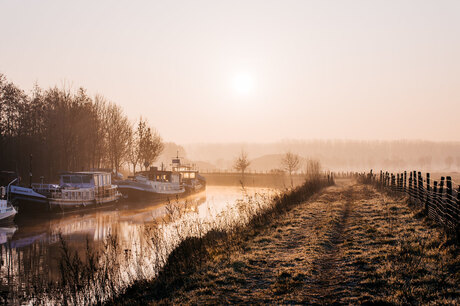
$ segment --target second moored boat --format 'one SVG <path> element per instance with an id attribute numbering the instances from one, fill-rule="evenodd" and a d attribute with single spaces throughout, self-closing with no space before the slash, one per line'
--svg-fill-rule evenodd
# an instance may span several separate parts
<path id="1" fill-rule="evenodd" d="M 111 185 L 111 173 L 92 171 L 85 172 L 67 172 L 60 175 L 60 181 L 58 185 L 54 184 L 32 184 L 33 191 L 39 194 L 44 195 L 47 199 L 47 203 L 36 203 L 30 202 L 26 207 L 20 208 L 21 213 L 24 210 L 31 212 L 40 210 L 43 211 L 51 211 L 60 212 L 85 209 L 86 208 L 96 208 L 113 204 L 121 197 L 116 185 Z"/>
<path id="2" fill-rule="evenodd" d="M 130 200 L 162 200 L 173 199 L 180 196 L 185 192 L 185 188 L 181 186 L 180 179 L 180 175 L 171 171 L 160 170 L 156 167 L 151 167 L 149 171 L 145 171 L 139 172 L 134 176 L 129 177 L 128 179 L 115 182 L 124 197 Z"/>

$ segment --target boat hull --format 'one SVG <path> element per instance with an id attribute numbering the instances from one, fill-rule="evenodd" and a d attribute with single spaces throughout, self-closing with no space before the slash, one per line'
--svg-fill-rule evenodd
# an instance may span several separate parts
<path id="1" fill-rule="evenodd" d="M 3 224 L 12 222 L 15 217 L 17 213 L 15 209 L 13 209 L 9 211 L 4 213 L 0 213 L 0 224 Z"/>
<path id="2" fill-rule="evenodd" d="M 12 201 L 20 201 L 22 202 L 46 204 L 48 203 L 48 201 L 47 197 L 41 194 L 34 191 L 33 189 L 25 187 L 16 186 L 12 185 L 14 186 L 10 186 L 10 192 L 11 192 L 10 196 L 9 196 Z"/>
<path id="3" fill-rule="evenodd" d="M 54 202 L 50 201 L 50 212 L 56 213 L 71 212 L 82 211 L 96 209 L 112 207 L 117 205 L 117 199 L 112 201 L 102 202 L 90 201 L 86 201 L 70 203 Z"/>
<path id="4" fill-rule="evenodd" d="M 119 191 L 123 194 L 123 198 L 129 202 L 136 201 L 150 201 L 148 202 L 157 201 L 172 201 L 181 197 L 186 194 L 184 190 L 180 190 L 177 192 L 165 193 L 161 193 L 143 190 L 134 188 L 124 187 L 119 186 Z"/>
<path id="5" fill-rule="evenodd" d="M 36 214 L 57 213 L 83 211 L 92 209 L 105 208 L 117 205 L 118 200 L 118 196 L 117 198 L 108 200 L 104 199 L 97 200 L 69 201 L 62 201 L 51 198 L 45 202 L 28 199 L 15 199 L 13 202 L 13 206 L 16 206 L 20 215 L 31 215 Z"/>

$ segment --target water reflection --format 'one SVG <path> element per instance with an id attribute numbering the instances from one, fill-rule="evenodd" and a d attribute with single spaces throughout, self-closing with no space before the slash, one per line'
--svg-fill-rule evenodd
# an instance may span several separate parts
<path id="1" fill-rule="evenodd" d="M 139 256 L 152 256 L 152 254 L 144 254 L 145 246 L 150 241 L 145 241 L 145 232 L 150 224 L 156 224 L 164 218 L 170 208 L 167 203 L 120 203 L 116 208 L 87 212 L 36 218 L 19 218 L 15 220 L 15 224 L 0 228 L 0 296 L 4 302 L 22 302 L 28 300 L 38 287 L 46 288 L 50 282 L 57 282 L 60 276 L 59 269 L 59 259 L 61 255 L 60 234 L 66 240 L 69 247 L 72 251 L 84 256 L 88 240 L 95 250 L 101 249 L 104 241 L 109 237 L 116 237 L 119 246 L 131 260 L 138 260 Z M 176 203 L 185 208 L 199 218 L 208 218 L 221 212 L 243 197 L 242 190 L 237 187 L 226 187 L 208 186 L 206 191 L 181 200 Z M 250 188 L 249 193 L 261 192 L 261 189 Z"/>

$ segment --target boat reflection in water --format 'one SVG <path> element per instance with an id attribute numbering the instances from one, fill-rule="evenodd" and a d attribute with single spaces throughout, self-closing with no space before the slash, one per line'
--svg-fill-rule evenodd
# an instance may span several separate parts
<path id="1" fill-rule="evenodd" d="M 116 210 L 111 209 L 92 211 L 84 214 L 76 213 L 46 217 L 33 217 L 25 216 L 16 220 L 16 225 L 0 229 L 0 298 L 9 303 L 19 303 L 27 301 L 31 295 L 35 293 L 33 288 L 46 288 L 50 282 L 58 282 L 60 277 L 59 262 L 62 252 L 60 236 L 64 238 L 72 253 L 76 252 L 84 258 L 88 242 L 94 251 L 102 250 L 105 241 L 110 237 L 116 240 L 121 253 L 130 250 L 142 250 L 147 249 L 145 235 L 146 228 L 163 220 L 170 208 L 169 204 L 165 202 L 153 204 L 146 202 L 134 205 L 119 205 Z M 237 187 L 222 187 L 208 186 L 207 190 L 183 199 L 177 200 L 176 207 L 185 207 L 200 218 L 207 218 L 211 214 L 218 213 L 242 198 L 242 190 Z M 141 252 L 136 256 L 153 256 Z M 254 188 L 253 193 L 260 190 Z"/>

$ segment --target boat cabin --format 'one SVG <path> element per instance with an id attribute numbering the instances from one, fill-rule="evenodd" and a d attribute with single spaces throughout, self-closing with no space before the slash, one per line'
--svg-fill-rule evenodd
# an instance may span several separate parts
<path id="1" fill-rule="evenodd" d="M 64 173 L 60 175 L 60 186 L 80 188 L 103 187 L 108 187 L 112 185 L 111 178 L 111 174 L 106 172 L 91 172 L 72 172 Z"/>
<path id="2" fill-rule="evenodd" d="M 156 167 L 150 167 L 149 171 L 138 172 L 138 174 L 144 175 L 146 177 L 151 181 L 164 182 L 176 183 L 180 183 L 180 176 L 172 172 L 173 171 L 160 170 Z"/>
<path id="3" fill-rule="evenodd" d="M 189 165 L 181 164 L 180 159 L 176 158 L 172 160 L 172 171 L 175 172 L 179 173 L 181 177 L 181 179 L 186 180 L 191 180 L 196 178 L 197 176 L 198 170 L 196 170 L 193 166 Z"/>

